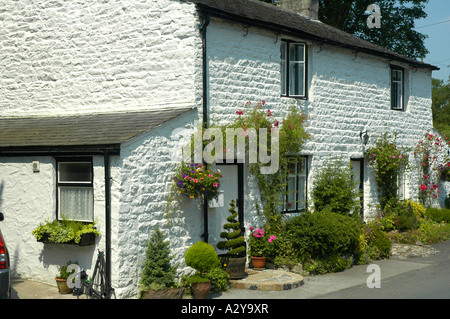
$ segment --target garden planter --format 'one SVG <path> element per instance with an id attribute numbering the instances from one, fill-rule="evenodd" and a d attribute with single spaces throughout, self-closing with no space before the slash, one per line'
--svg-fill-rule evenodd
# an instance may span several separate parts
<path id="1" fill-rule="evenodd" d="M 231 257 L 225 254 L 226 255 L 220 255 L 219 257 L 221 258 L 222 264 L 230 277 L 230 279 L 239 279 L 244 278 L 246 274 L 245 270 L 246 264 L 246 257 Z"/>
<path id="2" fill-rule="evenodd" d="M 251 258 L 253 266 L 253 268 L 257 269 L 261 269 L 265 268 L 266 258 L 267 257 L 254 257 L 252 256 Z"/>
<path id="3" fill-rule="evenodd" d="M 208 280 L 207 282 L 200 282 L 192 283 L 192 290 L 195 299 L 206 299 L 211 287 L 211 284 Z"/>
<path id="4" fill-rule="evenodd" d="M 48 234 L 44 234 L 41 239 L 36 240 L 45 244 L 59 244 L 63 245 L 67 244 L 68 245 L 72 245 L 85 246 L 95 244 L 95 239 L 96 235 L 93 233 L 84 233 L 86 234 L 82 234 L 79 243 L 75 243 L 75 241 L 71 240 L 67 242 L 61 243 L 56 243 L 49 240 L 49 236 Z"/>
<path id="5" fill-rule="evenodd" d="M 164 288 L 162 289 L 156 290 L 150 289 L 143 293 L 142 294 L 141 299 L 182 299 L 184 292 L 185 288 Z"/>
<path id="6" fill-rule="evenodd" d="M 67 279 L 57 278 L 56 277 L 56 281 L 59 293 L 62 294 L 68 294 L 72 293 L 73 289 L 68 287 L 67 283 Z"/>

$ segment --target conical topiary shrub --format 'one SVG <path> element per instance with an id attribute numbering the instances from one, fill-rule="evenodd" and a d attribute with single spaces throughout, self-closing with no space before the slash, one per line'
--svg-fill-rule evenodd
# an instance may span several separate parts
<path id="1" fill-rule="evenodd" d="M 163 235 L 159 228 L 156 228 L 147 243 L 146 254 L 146 259 L 144 260 L 140 283 L 141 287 L 141 291 L 140 295 L 142 299 L 166 299 L 168 298 L 181 299 L 184 289 L 176 288 L 175 279 L 176 275 L 177 265 L 173 266 L 170 264 L 173 257 L 170 252 L 169 243 L 168 241 L 164 241 Z"/>
<path id="2" fill-rule="evenodd" d="M 225 241 L 221 241 L 217 243 L 217 247 L 222 250 L 228 250 L 228 255 L 236 256 L 240 256 L 244 254 L 246 249 L 244 237 L 241 233 L 240 223 L 237 219 L 238 214 L 236 211 L 235 201 L 231 199 L 229 211 L 231 215 L 227 217 L 228 224 L 226 222 L 223 227 L 225 231 L 220 234 L 220 238 L 226 239 Z"/>
<path id="3" fill-rule="evenodd" d="M 217 242 L 217 247 L 222 250 L 228 250 L 227 254 L 221 256 L 222 264 L 232 279 L 238 279 L 245 276 L 245 267 L 246 261 L 245 257 L 246 249 L 246 243 L 240 227 L 240 223 L 238 220 L 238 214 L 236 211 L 235 201 L 231 199 L 229 213 L 231 214 L 227 218 L 228 223 L 225 223 L 223 227 L 225 231 L 220 234 L 220 237 L 227 240 Z"/>

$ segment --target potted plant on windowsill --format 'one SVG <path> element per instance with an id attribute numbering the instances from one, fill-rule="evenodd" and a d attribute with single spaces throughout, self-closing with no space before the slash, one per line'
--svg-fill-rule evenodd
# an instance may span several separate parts
<path id="1" fill-rule="evenodd" d="M 36 237 L 37 241 L 45 243 L 62 244 L 69 244 L 82 246 L 94 244 L 96 236 L 100 236 L 100 232 L 95 227 L 95 222 L 91 223 L 86 223 L 64 219 L 60 221 L 59 220 L 49 221 L 44 224 L 41 224 L 31 232 Z"/>
<path id="2" fill-rule="evenodd" d="M 177 266 L 179 265 L 171 265 L 172 256 L 169 247 L 170 243 L 168 241 L 164 241 L 162 231 L 156 227 L 153 233 L 147 242 L 146 257 L 144 261 L 141 275 L 140 286 L 141 286 L 139 296 L 140 299 L 181 299 L 184 292 L 184 287 L 177 287 L 175 281 Z"/>
<path id="3" fill-rule="evenodd" d="M 274 241 L 276 240 L 276 236 L 272 235 L 270 236 L 260 228 L 255 229 L 253 226 L 249 228 L 252 233 L 249 238 L 249 253 L 251 257 L 253 268 L 257 269 L 261 269 L 265 268 L 266 258 L 272 255 L 275 248 L 274 245 Z"/>
<path id="4" fill-rule="evenodd" d="M 227 250 L 227 253 L 219 255 L 223 267 L 225 268 L 231 279 L 239 279 L 244 277 L 246 273 L 245 272 L 246 259 L 245 255 L 246 251 L 246 245 L 244 237 L 241 233 L 240 223 L 237 219 L 238 214 L 235 209 L 235 200 L 230 200 L 230 207 L 229 211 L 231 215 L 227 217 L 228 223 L 225 223 L 223 227 L 225 231 L 220 233 L 220 237 L 227 240 L 217 242 L 217 247 L 222 250 Z"/>
<path id="5" fill-rule="evenodd" d="M 65 266 L 61 266 L 60 268 L 59 275 L 55 277 L 59 293 L 62 294 L 67 294 L 71 293 L 73 289 L 68 287 L 67 282 L 68 276 L 76 270 L 74 270 L 70 273 L 67 270 L 68 266 L 72 264 L 71 260 Z M 74 263 L 77 264 L 77 262 Z"/>

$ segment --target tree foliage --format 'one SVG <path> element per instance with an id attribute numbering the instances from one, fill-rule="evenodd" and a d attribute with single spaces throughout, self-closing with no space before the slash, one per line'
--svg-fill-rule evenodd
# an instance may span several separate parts
<path id="1" fill-rule="evenodd" d="M 376 1 L 372 0 L 319 0 L 319 20 L 326 24 L 354 35 L 390 50 L 411 58 L 418 59 L 423 57 L 429 52 L 424 45 L 424 40 L 428 37 L 414 29 L 416 19 L 425 18 L 427 15 L 424 10 L 425 5 L 429 0 L 380 0 Z M 381 28 L 368 29 L 366 22 L 370 13 L 366 13 L 368 6 L 374 3 L 378 4 L 381 11 Z M 260 0 L 271 4 L 272 0 Z"/>
<path id="2" fill-rule="evenodd" d="M 436 79 L 432 79 L 432 101 L 433 121 L 433 125 L 441 134 L 445 136 L 450 137 L 450 77 L 445 85 L 443 80 Z"/>
<path id="3" fill-rule="evenodd" d="M 369 5 L 375 2 L 373 0 L 319 0 L 319 20 L 327 24 L 398 53 L 408 57 L 417 59 L 425 56 L 428 52 L 424 45 L 424 41 L 427 36 L 415 30 L 415 19 L 425 18 L 427 15 L 424 10 L 425 4 L 429 0 L 404 0 L 400 1 L 386 0 L 382 0 L 376 1 L 380 8 L 381 12 L 381 28 L 368 29 L 366 22 L 369 15 L 366 11 Z"/>

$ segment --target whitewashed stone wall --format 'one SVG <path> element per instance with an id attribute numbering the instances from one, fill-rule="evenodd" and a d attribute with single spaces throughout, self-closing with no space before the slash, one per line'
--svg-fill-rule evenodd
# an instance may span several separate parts
<path id="1" fill-rule="evenodd" d="M 66 265 L 68 261 L 77 262 L 90 275 L 92 275 L 97 255 L 97 249 L 105 251 L 105 240 L 104 170 L 103 157 L 95 156 L 93 160 L 94 170 L 94 217 L 97 222 L 97 229 L 102 233 L 102 237 L 97 237 L 96 245 L 85 246 L 46 244 L 37 242 L 31 232 L 42 223 L 54 220 L 56 216 L 56 170 L 54 158 L 49 156 L 31 157 L 0 157 L 0 210 L 4 215 L 5 219 L 0 225 L 9 251 L 13 278 L 29 279 L 57 286 L 54 277 L 59 273 L 59 267 Z M 32 161 L 40 161 L 40 172 L 33 172 Z"/>
<path id="2" fill-rule="evenodd" d="M 374 145 L 377 138 L 385 132 L 398 133 L 398 141 L 401 146 L 412 148 L 428 129 L 432 128 L 431 105 L 431 71 L 411 68 L 407 65 L 398 64 L 405 67 L 405 112 L 390 110 L 390 61 L 360 53 L 356 55 L 350 51 L 324 45 L 321 46 L 301 38 L 289 38 L 251 27 L 247 30 L 243 25 L 227 23 L 219 20 L 212 20 L 207 32 L 209 89 L 211 115 L 212 119 L 221 122 L 232 120 L 236 116 L 235 112 L 247 101 L 266 101 L 266 107 L 282 117 L 289 104 L 295 103 L 308 114 L 308 131 L 312 137 L 305 147 L 304 154 L 311 155 L 308 191 L 311 191 L 315 173 L 319 170 L 324 160 L 332 156 L 343 156 L 348 159 L 362 157 L 365 149 L 360 140 L 359 131 L 367 131 L 370 137 L 366 150 Z M 308 46 L 308 100 L 303 100 L 281 97 L 280 80 L 280 52 L 281 38 L 306 42 Z M 366 163 L 364 187 L 365 217 L 370 218 L 374 216 L 373 209 L 379 200 L 373 173 Z M 417 186 L 412 182 L 415 177 L 413 172 L 410 176 L 412 181 L 408 182 L 407 197 L 417 197 Z M 245 214 L 251 214 L 248 209 Z"/>
<path id="3" fill-rule="evenodd" d="M 188 270 L 184 264 L 184 253 L 188 247 L 202 239 L 203 227 L 203 212 L 198 203 L 191 200 L 182 201 L 174 211 L 169 213 L 171 217 L 167 219 L 166 209 L 169 191 L 175 169 L 179 162 L 176 156 L 180 146 L 187 142 L 183 138 L 179 139 L 175 136 L 189 136 L 194 127 L 194 122 L 199 119 L 197 111 L 193 110 L 178 117 L 145 134 L 123 144 L 121 151 L 119 188 L 117 195 L 120 199 L 119 211 L 117 213 L 118 227 L 113 230 L 117 233 L 117 240 L 114 244 L 118 252 L 115 262 L 118 272 L 115 278 L 117 293 L 123 298 L 132 298 L 137 296 L 142 264 L 144 260 L 147 242 L 155 227 L 159 227 L 170 242 L 170 247 L 175 258 L 173 263 L 180 263 L 179 269 L 180 274 Z"/>
<path id="4" fill-rule="evenodd" d="M 48 114 L 145 109 L 164 106 L 195 105 L 198 87 L 196 63 L 202 63 L 197 57 L 200 41 L 195 6 L 189 3 L 171 0 L 142 1 L 138 0 L 88 1 L 47 0 L 38 1 L 19 0 L 15 1 L 3 1 L 0 12 L 0 111 L 3 116 L 33 114 Z"/>

